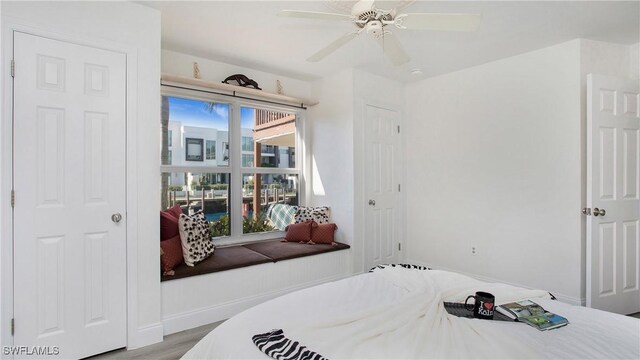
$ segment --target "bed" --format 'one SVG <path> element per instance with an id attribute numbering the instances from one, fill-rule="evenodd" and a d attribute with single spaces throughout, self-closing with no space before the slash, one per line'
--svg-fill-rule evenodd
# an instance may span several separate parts
<path id="1" fill-rule="evenodd" d="M 319 356 L 330 359 L 347 358 L 384 358 L 388 359 L 425 358 L 537 359 L 542 358 L 565 359 L 640 359 L 640 320 L 624 316 L 567 304 L 554 300 L 544 291 L 523 289 L 503 284 L 485 283 L 456 273 L 391 266 L 385 266 L 368 273 L 294 292 L 266 302 L 238 314 L 216 328 L 184 355 L 183 359 L 270 359 L 252 341 L 252 336 L 281 329 L 287 339 Z M 459 318 L 448 314 L 442 305 L 443 301 L 462 302 L 477 290 L 489 291 L 495 295 L 497 304 L 530 298 L 550 311 L 566 317 L 570 322 L 569 326 L 547 331 L 539 331 L 522 323 Z M 291 353 L 282 348 L 273 358 L 291 359 Z"/>

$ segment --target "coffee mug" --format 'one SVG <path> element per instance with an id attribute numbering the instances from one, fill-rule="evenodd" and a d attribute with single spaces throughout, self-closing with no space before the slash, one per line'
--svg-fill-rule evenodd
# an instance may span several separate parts
<path id="1" fill-rule="evenodd" d="M 473 317 L 481 319 L 493 319 L 494 311 L 495 298 L 492 294 L 485 292 L 480 291 L 472 295 L 468 296 L 465 302 L 465 307 L 468 311 L 472 309 L 468 307 L 473 305 Z M 468 300 L 472 298 L 476 299 L 474 304 L 467 304 Z"/>

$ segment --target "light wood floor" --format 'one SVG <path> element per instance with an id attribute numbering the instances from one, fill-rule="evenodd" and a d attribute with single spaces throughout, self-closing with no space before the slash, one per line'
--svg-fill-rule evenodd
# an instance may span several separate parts
<path id="1" fill-rule="evenodd" d="M 200 340 L 212 330 L 224 321 L 215 323 L 165 336 L 163 342 L 138 349 L 128 351 L 125 349 L 116 350 L 88 358 L 91 360 L 125 360 L 142 359 L 165 360 L 175 360 L 179 359 Z M 628 315 L 640 319 L 640 313 Z"/>
<path id="2" fill-rule="evenodd" d="M 128 351 L 123 348 L 88 358 L 86 359 L 95 360 L 131 360 L 135 359 L 170 360 L 180 359 L 184 354 L 213 329 L 224 321 L 214 323 L 169 335 L 164 337 L 163 342 L 137 349 Z"/>

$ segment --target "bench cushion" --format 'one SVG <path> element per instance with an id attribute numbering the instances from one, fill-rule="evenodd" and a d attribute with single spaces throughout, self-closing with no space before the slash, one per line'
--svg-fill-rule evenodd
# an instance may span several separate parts
<path id="1" fill-rule="evenodd" d="M 214 254 L 192 267 L 182 264 L 174 268 L 175 274 L 172 276 L 162 276 L 160 281 L 166 281 L 238 268 L 289 259 L 307 256 L 350 248 L 350 246 L 342 243 L 334 243 L 337 245 L 314 244 L 316 245 L 305 244 L 301 244 L 293 242 L 282 242 L 281 239 L 276 239 L 257 243 L 224 247 L 217 247 Z"/>
<path id="2" fill-rule="evenodd" d="M 160 280 L 164 281 L 171 280 L 198 275 L 227 270 L 248 266 L 271 262 L 272 259 L 242 246 L 231 246 L 229 247 L 217 247 L 214 254 L 210 256 L 206 259 L 192 267 L 187 266 L 184 264 L 174 267 L 175 275 L 171 276 L 162 276 Z"/>
<path id="3" fill-rule="evenodd" d="M 349 245 L 338 243 L 334 243 L 337 245 L 323 244 L 317 244 L 313 245 L 307 244 L 302 244 L 294 242 L 282 242 L 278 240 L 276 241 L 268 241 L 242 245 L 245 247 L 270 258 L 275 262 L 282 260 L 290 259 L 318 254 L 322 253 L 335 251 L 349 248 Z"/>

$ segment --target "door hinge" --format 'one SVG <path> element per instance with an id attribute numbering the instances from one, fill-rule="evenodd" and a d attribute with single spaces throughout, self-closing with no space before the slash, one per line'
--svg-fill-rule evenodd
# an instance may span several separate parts
<path id="1" fill-rule="evenodd" d="M 397 133 L 400 133 L 400 125 L 398 125 L 397 128 Z"/>
<path id="2" fill-rule="evenodd" d="M 402 185 L 398 184 L 398 192 L 402 191 L 401 190 L 401 186 Z"/>
<path id="3" fill-rule="evenodd" d="M 398 251 L 401 251 L 401 243 L 398 243 Z"/>
<path id="4" fill-rule="evenodd" d="M 15 320 L 13 317 L 11 320 L 11 335 L 13 336 L 15 333 Z"/>
<path id="5" fill-rule="evenodd" d="M 11 190 L 11 207 L 14 208 L 15 206 L 15 191 L 13 190 Z"/>
<path id="6" fill-rule="evenodd" d="M 15 61 L 13 60 L 11 60 L 11 77 L 15 77 Z"/>

